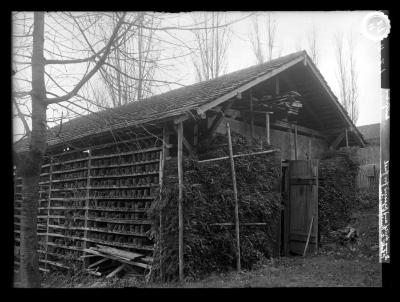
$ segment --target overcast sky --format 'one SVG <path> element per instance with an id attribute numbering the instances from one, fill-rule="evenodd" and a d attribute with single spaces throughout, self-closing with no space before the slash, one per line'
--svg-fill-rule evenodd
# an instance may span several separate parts
<path id="1" fill-rule="evenodd" d="M 318 66 L 322 74 L 334 92 L 338 97 L 337 66 L 333 46 L 333 40 L 336 33 L 341 30 L 345 36 L 353 32 L 356 46 L 356 61 L 359 80 L 359 116 L 356 126 L 380 122 L 380 42 L 374 42 L 366 38 L 361 32 L 362 19 L 371 11 L 356 11 L 342 12 L 273 12 L 272 15 L 276 20 L 277 47 L 281 48 L 276 50 L 276 54 L 280 51 L 282 56 L 297 51 L 296 44 L 301 39 L 303 49 L 307 50 L 307 33 L 314 24 L 317 30 L 317 44 L 319 59 Z M 237 23 L 232 26 L 233 33 L 228 53 L 228 72 L 247 67 L 255 64 L 255 58 L 252 52 L 250 38 L 250 32 L 253 21 L 249 18 Z M 231 19 L 237 19 L 248 14 L 248 12 L 231 12 Z M 195 82 L 193 74 L 187 72 L 186 83 Z M 259 18 L 260 24 L 263 19 L 262 14 Z"/>
<path id="2" fill-rule="evenodd" d="M 307 50 L 307 35 L 314 25 L 317 30 L 318 67 L 331 88 L 338 97 L 337 69 L 333 42 L 335 34 L 341 30 L 345 36 L 353 33 L 356 49 L 356 66 L 358 74 L 359 92 L 359 116 L 356 126 L 380 122 L 380 43 L 371 41 L 360 32 L 363 19 L 370 11 L 352 11 L 346 12 L 272 12 L 272 16 L 276 21 L 276 46 L 274 57 L 286 55 L 297 51 L 301 41 L 301 48 Z M 227 21 L 242 20 L 231 25 L 231 38 L 227 53 L 227 73 L 256 64 L 250 41 L 250 33 L 252 29 L 252 20 L 254 16 L 246 18 L 252 12 L 230 12 L 227 17 Z M 188 85 L 195 82 L 195 76 L 192 62 L 190 56 L 168 62 L 172 67 L 168 72 L 160 73 L 157 79 L 164 80 L 174 79 L 182 84 Z M 193 23 L 192 17 L 194 13 L 167 14 L 163 25 L 188 25 Z M 192 43 L 194 39 L 193 33 L 186 30 L 161 32 L 166 42 L 168 40 L 176 42 L 176 37 L 188 44 Z M 267 12 L 258 12 L 261 35 L 265 30 L 265 16 Z M 22 133 L 22 127 L 21 123 L 15 123 L 16 133 Z M 19 86 L 23 85 L 22 81 Z"/>

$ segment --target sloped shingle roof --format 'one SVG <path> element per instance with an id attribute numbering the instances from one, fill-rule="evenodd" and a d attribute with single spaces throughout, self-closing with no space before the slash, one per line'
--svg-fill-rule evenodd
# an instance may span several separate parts
<path id="1" fill-rule="evenodd" d="M 150 121 L 154 121 L 172 116 L 176 116 L 210 102 L 261 76 L 268 74 L 283 65 L 299 57 L 307 55 L 305 51 L 300 51 L 270 61 L 260 65 L 253 66 L 218 77 L 214 79 L 197 83 L 156 95 L 141 101 L 132 102 L 121 107 L 109 109 L 76 118 L 63 124 L 60 132 L 59 126 L 53 127 L 48 134 L 48 145 L 54 145 L 66 141 L 106 131 L 111 128 L 114 129 L 132 124 L 141 124 Z M 27 148 L 26 139 L 16 144 L 15 148 L 19 151 Z M 54 133 L 58 133 L 60 138 L 55 138 Z"/>

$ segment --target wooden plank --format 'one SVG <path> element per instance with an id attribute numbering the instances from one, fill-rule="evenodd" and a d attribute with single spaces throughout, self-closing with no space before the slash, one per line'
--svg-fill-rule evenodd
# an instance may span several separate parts
<path id="1" fill-rule="evenodd" d="M 117 273 L 126 268 L 126 264 L 123 264 L 121 265 L 114 270 L 109 274 L 105 277 L 107 278 L 111 278 L 114 277 Z"/>
<path id="2" fill-rule="evenodd" d="M 297 145 L 298 147 L 298 143 L 297 138 L 298 140 L 297 133 L 297 125 L 294 125 L 294 142 L 295 156 L 295 160 L 299 159 L 298 158 L 298 150 Z"/>
<path id="3" fill-rule="evenodd" d="M 264 151 L 256 152 L 245 154 L 241 154 L 233 155 L 233 158 L 241 157 L 258 155 L 265 154 L 273 153 L 279 151 L 276 149 L 272 149 L 274 150 L 268 150 Z M 228 156 L 224 156 L 226 157 L 221 157 L 217 158 L 207 159 L 198 161 L 198 163 L 203 163 L 215 161 L 221 160 L 225 160 L 231 158 Z"/>
<path id="4" fill-rule="evenodd" d="M 331 144 L 329 147 L 329 148 L 336 149 L 336 148 L 343 139 L 345 135 L 346 134 L 342 131 L 335 139 Z"/>
<path id="5" fill-rule="evenodd" d="M 240 244 L 239 223 L 239 216 L 238 201 L 237 190 L 236 177 L 234 161 L 231 136 L 230 127 L 229 123 L 226 123 L 227 132 L 228 136 L 229 152 L 230 156 L 231 170 L 233 187 L 235 206 L 235 220 L 236 242 L 237 246 L 236 251 L 236 266 L 238 273 L 241 269 L 240 254 Z"/>
<path id="6" fill-rule="evenodd" d="M 162 149 L 162 147 L 151 147 L 153 148 L 149 148 L 138 150 L 132 151 L 120 153 L 116 153 L 105 155 L 92 156 L 91 158 L 94 159 L 100 159 L 114 157 L 118 157 L 122 156 L 148 152 L 154 151 L 158 151 Z"/>
<path id="7" fill-rule="evenodd" d="M 251 137 L 253 140 L 254 136 L 254 121 L 253 108 L 253 104 L 252 89 L 250 89 L 250 131 Z"/>
<path id="8" fill-rule="evenodd" d="M 177 156 L 178 164 L 178 181 L 179 185 L 178 202 L 178 229 L 179 227 L 178 234 L 178 242 L 179 248 L 178 252 L 179 262 L 179 281 L 183 281 L 184 277 L 183 249 L 183 209 L 182 205 L 183 199 L 183 161 L 182 152 L 183 130 L 183 123 L 178 123 L 178 152 Z"/>
<path id="9" fill-rule="evenodd" d="M 95 267 L 95 266 L 100 264 L 111 259 L 106 258 L 102 258 L 104 259 L 101 259 L 90 265 L 87 267 L 90 268 Z"/>
<path id="10" fill-rule="evenodd" d="M 310 136 L 318 137 L 319 138 L 326 139 L 326 135 L 323 133 L 319 131 L 311 129 L 301 126 L 297 125 L 297 129 L 299 134 Z M 286 130 L 290 129 L 291 125 L 287 122 L 281 121 L 279 121 L 278 120 L 271 123 L 271 127 L 277 129 L 277 128 L 281 128 Z"/>
<path id="11" fill-rule="evenodd" d="M 215 134 L 218 128 L 223 121 L 225 117 L 226 114 L 225 114 L 232 106 L 234 102 L 234 100 L 230 100 L 232 101 L 227 102 L 215 119 L 209 130 L 208 137 L 213 137 Z"/>
<path id="12" fill-rule="evenodd" d="M 110 247 L 98 244 L 96 244 L 97 248 L 98 251 L 116 256 L 120 256 L 126 258 L 134 260 L 135 259 L 142 257 L 144 257 L 144 255 L 142 254 L 132 252 Z"/>
<path id="13" fill-rule="evenodd" d="M 241 226 L 264 226 L 268 224 L 265 222 L 258 222 L 256 223 L 240 223 Z M 237 224 L 229 222 L 227 223 L 216 223 L 208 224 L 211 226 L 232 226 Z"/>
<path id="14" fill-rule="evenodd" d="M 265 113 L 266 129 L 266 136 L 267 144 L 270 145 L 270 113 L 268 112 Z"/>
<path id="15" fill-rule="evenodd" d="M 314 216 L 313 217 L 312 215 L 311 220 L 308 233 L 307 239 L 304 250 L 303 255 L 303 257 L 305 257 L 309 242 L 311 234 L 311 232 L 313 224 Z"/>

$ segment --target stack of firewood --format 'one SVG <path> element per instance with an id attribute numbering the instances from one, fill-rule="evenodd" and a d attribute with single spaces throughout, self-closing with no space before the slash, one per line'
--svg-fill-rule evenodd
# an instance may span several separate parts
<path id="1" fill-rule="evenodd" d="M 267 109 L 275 114 L 284 115 L 288 118 L 292 119 L 299 114 L 300 109 L 302 108 L 302 104 L 300 100 L 301 96 L 300 94 L 294 91 L 292 91 L 284 95 L 276 98 L 265 97 L 261 98 L 264 107 L 269 108 Z"/>

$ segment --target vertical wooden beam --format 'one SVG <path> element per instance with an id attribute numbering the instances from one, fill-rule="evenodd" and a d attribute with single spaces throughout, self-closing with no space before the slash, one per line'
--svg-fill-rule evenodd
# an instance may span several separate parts
<path id="1" fill-rule="evenodd" d="M 46 233 L 45 244 L 46 242 L 45 249 L 45 260 L 46 260 L 44 269 L 46 270 L 47 269 L 48 249 L 48 242 L 49 224 L 50 208 L 51 204 L 51 200 L 52 182 L 53 162 L 53 158 L 51 155 L 50 159 L 49 178 L 49 186 L 48 188 L 49 192 L 48 196 L 47 213 L 46 229 Z"/>
<path id="2" fill-rule="evenodd" d="M 347 149 L 349 147 L 348 140 L 348 133 L 347 129 L 345 129 L 345 132 L 346 144 Z"/>
<path id="3" fill-rule="evenodd" d="M 198 126 L 197 122 L 194 126 L 194 127 L 193 131 L 194 129 L 193 142 L 193 146 L 196 147 L 198 143 Z"/>
<path id="4" fill-rule="evenodd" d="M 178 152 L 177 156 L 178 164 L 178 182 L 179 186 L 178 203 L 178 220 L 179 224 L 178 239 L 179 248 L 178 252 L 179 260 L 179 280 L 183 282 L 184 275 L 183 264 L 184 266 L 183 259 L 183 210 L 182 206 L 183 198 L 183 180 L 182 153 L 183 131 L 183 124 L 181 121 L 178 125 Z"/>
<path id="5" fill-rule="evenodd" d="M 298 151 L 297 144 L 298 146 L 297 141 L 297 125 L 294 125 L 294 144 L 295 156 L 295 160 L 298 160 Z"/>
<path id="6" fill-rule="evenodd" d="M 318 244 L 319 240 L 319 226 L 318 222 L 319 216 L 318 206 L 317 204 L 316 211 L 316 219 L 315 217 L 316 225 L 316 245 L 315 254 L 318 254 L 319 250 Z M 316 195 L 316 200 L 318 200 L 319 192 L 318 193 L 319 183 L 319 161 L 317 160 L 315 160 L 316 164 L 315 168 L 316 182 L 316 188 L 317 192 Z"/>
<path id="7" fill-rule="evenodd" d="M 265 117 L 266 119 L 266 136 L 267 144 L 270 145 L 270 121 L 269 112 L 267 112 Z"/>
<path id="8" fill-rule="evenodd" d="M 91 151 L 89 148 L 88 153 L 88 157 L 87 176 L 86 195 L 85 202 L 85 208 L 84 233 L 84 239 L 83 246 L 85 250 L 87 247 L 87 243 L 88 233 L 87 228 L 88 230 L 88 212 L 90 201 L 89 203 L 90 197 L 90 190 L 91 178 L 90 174 L 91 160 Z M 84 263 L 83 264 L 84 268 L 86 268 L 87 260 L 86 256 L 83 258 Z M 85 256 L 87 252 L 83 252 L 83 256 Z"/>
<path id="9" fill-rule="evenodd" d="M 160 153 L 159 174 L 159 186 L 160 188 L 159 193 L 159 197 L 160 203 L 162 198 L 163 181 L 165 162 L 166 157 L 168 149 L 165 145 L 169 143 L 168 140 L 168 131 L 167 124 L 165 124 L 163 128 L 163 145 L 162 150 Z M 160 255 L 159 259 L 160 271 L 160 278 L 162 282 L 163 280 L 163 266 L 162 268 L 163 260 L 163 231 L 162 214 L 162 210 L 160 207 L 159 220 L 159 245 Z"/>
<path id="10" fill-rule="evenodd" d="M 311 160 L 312 158 L 312 139 L 310 136 L 308 143 L 309 141 L 308 148 L 308 160 Z"/>
<path id="11" fill-rule="evenodd" d="M 277 97 L 280 93 L 280 84 L 279 79 L 277 76 L 275 83 L 276 84 L 275 87 L 275 94 Z"/>
<path id="12" fill-rule="evenodd" d="M 293 152 L 292 144 L 293 138 L 292 129 L 292 125 L 289 121 L 288 133 L 289 131 L 289 140 L 290 156 L 290 160 L 293 160 L 294 159 Z"/>
<path id="13" fill-rule="evenodd" d="M 253 107 L 253 103 L 252 90 L 250 90 L 250 120 L 251 118 L 250 123 L 250 127 L 251 137 L 253 140 L 254 136 L 254 124 Z"/>
<path id="14" fill-rule="evenodd" d="M 159 217 L 159 256 L 160 276 L 160 280 L 163 281 L 163 271 L 162 267 L 163 259 L 162 260 L 163 255 L 162 254 L 163 244 L 162 239 L 163 241 L 163 233 L 162 214 L 162 210 L 160 206 Z M 163 160 L 164 156 L 163 151 L 160 152 L 159 173 L 159 201 L 161 205 L 162 194 L 163 174 Z"/>
<path id="15" fill-rule="evenodd" d="M 233 184 L 234 197 L 235 205 L 235 219 L 236 241 L 237 245 L 236 254 L 236 260 L 237 271 L 239 272 L 241 269 L 241 264 L 240 259 L 241 255 L 240 248 L 240 243 L 239 222 L 238 197 L 237 194 L 236 178 L 234 161 L 233 157 L 233 153 L 231 136 L 230 127 L 229 123 L 226 123 L 227 132 L 228 136 L 229 151 L 231 167 L 232 180 Z"/>

